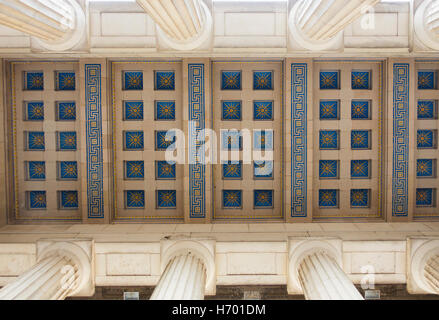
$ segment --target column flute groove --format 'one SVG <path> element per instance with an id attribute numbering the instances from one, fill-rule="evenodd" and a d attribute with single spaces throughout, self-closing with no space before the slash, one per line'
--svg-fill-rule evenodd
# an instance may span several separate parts
<path id="1" fill-rule="evenodd" d="M 64 35 L 75 27 L 75 11 L 63 0 L 59 0 L 56 6 L 51 1 L 51 6 L 47 6 L 45 2 L 37 0 L 30 2 L 26 2 L 9 0 L 3 1 L 0 5 L 0 24 L 2 24 L 45 40 L 60 40 Z"/>
<path id="2" fill-rule="evenodd" d="M 429 30 L 433 33 L 434 33 L 435 37 L 439 40 L 439 1 L 435 0 L 434 2 L 433 0 L 427 11 L 426 20 L 426 24 Z"/>
<path id="3" fill-rule="evenodd" d="M 206 275 L 206 269 L 202 261 L 195 256 L 189 253 L 190 254 L 180 255 L 172 258 L 166 267 L 151 297 L 151 300 L 204 300 Z"/>
<path id="4" fill-rule="evenodd" d="M 83 41 L 86 28 L 85 13 L 78 0 L 5 0 L 0 2 L 0 24 L 9 27 L 27 34 L 36 38 L 38 44 L 46 49 L 56 51 L 62 51 L 70 49 Z"/>
<path id="5" fill-rule="evenodd" d="M 330 256 L 323 252 L 319 252 L 308 255 L 304 258 L 300 264 L 298 270 L 299 278 L 306 300 L 363 300 L 363 298 L 356 288 L 337 263 Z"/>
<path id="6" fill-rule="evenodd" d="M 379 0 L 336 0 L 311 0 L 301 6 L 298 13 L 299 15 L 298 23 L 301 30 L 310 38 L 314 40 L 326 40 L 334 36 L 348 25 L 363 15 L 369 6 L 373 6 L 379 2 Z"/>
<path id="7" fill-rule="evenodd" d="M 436 255 L 428 260 L 424 268 L 424 275 L 426 280 L 430 285 L 436 292 L 438 295 L 439 293 L 439 256 Z"/>
<path id="8" fill-rule="evenodd" d="M 160 2 L 156 0 L 137 0 L 137 3 L 143 8 L 168 36 L 175 40 L 184 41 L 188 40 L 198 35 L 202 29 L 205 18 L 201 9 L 201 0 L 175 0 Z"/>
<path id="9" fill-rule="evenodd" d="M 68 296 L 75 288 L 78 284 L 77 281 L 79 277 L 78 268 L 74 262 L 66 256 L 60 255 L 54 255 L 44 259 L 35 265 L 34 267 L 0 290 L 0 300 L 61 300 Z"/>
<path id="10" fill-rule="evenodd" d="M 205 46 L 212 39 L 213 19 L 210 10 L 203 0 L 168 0 L 164 1 L 154 0 L 135 0 L 154 21 L 158 27 L 158 37 L 165 45 L 178 50 L 193 50 Z"/>
<path id="11" fill-rule="evenodd" d="M 290 14 L 289 23 L 290 32 L 293 38 L 303 47 L 311 50 L 325 50 L 332 47 L 339 42 L 338 35 L 350 24 L 365 14 L 368 10 L 380 2 L 380 0 L 299 0 L 293 7 Z"/>

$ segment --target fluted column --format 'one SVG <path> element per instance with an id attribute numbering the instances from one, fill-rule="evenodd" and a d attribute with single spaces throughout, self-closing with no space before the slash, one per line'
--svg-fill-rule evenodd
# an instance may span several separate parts
<path id="1" fill-rule="evenodd" d="M 177 50 L 192 50 L 202 45 L 209 37 L 212 31 L 212 16 L 209 10 L 202 0 L 169 0 L 165 1 L 153 0 L 137 0 L 137 2 L 150 16 L 164 33 L 164 39 L 168 45 Z"/>
<path id="2" fill-rule="evenodd" d="M 437 255 L 432 257 L 431 257 L 427 262 L 424 268 L 424 276 L 426 281 L 431 287 L 435 292 L 437 294 L 439 294 L 439 256 Z"/>
<path id="3" fill-rule="evenodd" d="M 42 260 L 24 274 L 20 276 L 13 282 L 7 285 L 0 290 L 0 300 L 60 300 L 64 299 L 78 287 L 79 267 L 69 258 L 61 254 L 54 254 Z"/>
<path id="4" fill-rule="evenodd" d="M 160 279 L 151 297 L 151 300 L 203 300 L 205 293 L 206 269 L 202 261 L 191 253 L 177 256 L 171 259 Z"/>
<path id="5" fill-rule="evenodd" d="M 63 37 L 66 32 L 74 26 L 74 11 L 63 0 L 53 1 L 20 1 L 8 0 L 0 3 L 0 23 L 7 26 L 29 34 L 45 40 L 57 40 Z"/>
<path id="6" fill-rule="evenodd" d="M 362 296 L 355 287 L 351 281 L 337 263 L 330 256 L 323 252 L 318 252 L 307 255 L 302 261 L 299 266 L 298 275 L 299 273 L 299 279 L 303 289 L 306 300 L 363 300 Z"/>
<path id="7" fill-rule="evenodd" d="M 10 27 L 35 37 L 41 40 L 43 44 L 46 44 L 48 49 L 59 50 L 65 50 L 71 48 L 79 42 L 85 32 L 85 16 L 83 10 L 76 0 L 6 0 L 0 2 L 0 24 Z"/>
<path id="8" fill-rule="evenodd" d="M 414 18 L 414 28 L 418 39 L 425 45 L 430 48 L 435 50 L 439 50 L 439 0 L 423 0 L 417 8 Z"/>
<path id="9" fill-rule="evenodd" d="M 434 0 L 436 1 L 432 1 L 427 11 L 426 22 L 428 29 L 433 33 L 435 37 L 439 40 L 439 0 Z"/>
<path id="10" fill-rule="evenodd" d="M 290 30 L 293 37 L 300 42 L 299 44 L 307 49 L 314 50 L 320 50 L 324 49 L 326 45 L 332 45 L 327 42 L 332 39 L 349 25 L 364 14 L 368 8 L 376 4 L 381 0 L 299 0 L 293 7 L 290 14 Z"/>

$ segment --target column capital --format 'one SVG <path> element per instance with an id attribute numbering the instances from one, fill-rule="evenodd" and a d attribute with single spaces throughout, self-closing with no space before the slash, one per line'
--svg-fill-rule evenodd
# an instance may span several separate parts
<path id="1" fill-rule="evenodd" d="M 175 257 L 182 255 L 192 254 L 202 261 L 205 266 L 207 276 L 205 286 L 205 295 L 216 295 L 216 278 L 215 255 L 215 247 L 216 243 L 215 240 L 209 239 L 198 239 L 182 238 L 180 239 L 165 239 L 161 241 L 161 269 L 163 273 L 170 261 Z"/>
<path id="2" fill-rule="evenodd" d="M 303 49 L 315 51 L 335 50 L 342 46 L 343 40 L 343 33 L 338 33 L 333 37 L 329 39 L 322 41 L 315 40 L 305 35 L 298 24 L 298 20 L 300 15 L 300 10 L 304 8 L 302 8 L 301 0 L 298 0 L 293 6 L 289 14 L 288 19 L 288 27 L 291 43 L 295 43 L 294 47 L 298 46 Z"/>
<path id="3" fill-rule="evenodd" d="M 53 255 L 62 255 L 67 257 L 72 260 L 79 269 L 78 285 L 69 296 L 74 296 L 85 297 L 94 295 L 95 289 L 94 260 L 94 241 L 91 239 L 42 239 L 37 241 L 36 246 L 36 255 L 37 263 Z"/>
<path id="4" fill-rule="evenodd" d="M 414 30 L 417 37 L 420 42 L 424 45 L 431 49 L 435 50 L 439 50 L 439 0 L 424 0 L 419 6 L 416 10 L 414 18 Z"/>
<path id="5" fill-rule="evenodd" d="M 428 280 L 426 276 L 426 268 L 430 261 L 439 255 L 439 238 L 409 238 L 407 242 L 407 289 L 410 294 L 439 294 L 438 290 Z M 439 269 L 435 272 L 439 273 Z"/>
<path id="6" fill-rule="evenodd" d="M 212 40 L 213 32 L 213 18 L 211 10 L 206 2 L 211 6 L 211 0 L 188 0 L 184 1 L 180 0 L 171 0 L 162 2 L 147 0 L 136 0 L 139 5 L 146 11 L 155 22 L 156 26 L 158 43 L 166 50 L 172 49 L 181 51 L 204 50 L 209 48 Z"/>
<path id="7" fill-rule="evenodd" d="M 69 50 L 76 47 L 86 40 L 86 16 L 87 0 L 53 0 L 17 1 L 7 0 L 0 3 L 0 24 L 4 25 L 25 33 L 33 37 L 33 43 L 35 48 L 39 50 L 60 51 Z"/>
<path id="8" fill-rule="evenodd" d="M 303 294 L 303 289 L 299 277 L 299 268 L 304 258 L 312 254 L 321 252 L 325 253 L 334 260 L 342 268 L 342 240 L 338 238 L 290 238 L 288 242 L 288 271 L 287 288 L 289 294 Z"/>
<path id="9" fill-rule="evenodd" d="M 325 0 L 297 0 L 292 7 L 289 14 L 288 23 L 292 47 L 296 49 L 302 49 L 316 51 L 332 51 L 341 49 L 343 46 L 343 31 L 346 27 L 359 18 L 380 1 L 378 0 L 339 0 L 335 1 Z"/>

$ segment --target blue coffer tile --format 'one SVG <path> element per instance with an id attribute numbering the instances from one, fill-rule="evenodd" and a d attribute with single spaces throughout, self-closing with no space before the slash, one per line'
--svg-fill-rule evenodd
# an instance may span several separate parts
<path id="1" fill-rule="evenodd" d="M 221 89 L 224 90 L 241 90 L 241 71 L 222 71 L 221 74 Z"/>
<path id="2" fill-rule="evenodd" d="M 28 193 L 27 191 L 28 199 L 28 208 L 31 209 L 45 209 L 47 208 L 46 195 L 46 191 L 29 191 Z"/>
<path id="3" fill-rule="evenodd" d="M 253 106 L 253 120 L 258 121 L 264 121 L 269 120 L 267 121 L 273 120 L 273 101 L 254 101 Z"/>
<path id="4" fill-rule="evenodd" d="M 418 71 L 418 89 L 423 90 L 433 90 L 437 88 L 437 73 L 436 71 L 428 70 Z"/>
<path id="5" fill-rule="evenodd" d="M 370 120 L 371 118 L 371 101 L 369 100 L 352 100 L 351 107 L 351 116 L 352 120 Z"/>
<path id="6" fill-rule="evenodd" d="M 59 132 L 57 133 L 58 139 L 58 150 L 61 151 L 73 151 L 77 149 L 77 139 L 76 132 Z"/>
<path id="7" fill-rule="evenodd" d="M 417 110 L 417 118 L 421 120 L 424 119 L 436 119 L 438 118 L 437 113 L 438 109 L 438 105 L 437 100 L 420 100 L 418 101 Z"/>
<path id="8" fill-rule="evenodd" d="M 370 160 L 351 160 L 351 178 L 354 179 L 370 179 L 370 171 L 371 167 L 370 164 Z"/>
<path id="9" fill-rule="evenodd" d="M 340 118 L 340 101 L 338 100 L 321 100 L 319 105 L 320 117 L 321 120 L 339 120 Z"/>
<path id="10" fill-rule="evenodd" d="M 255 130 L 254 133 L 254 150 L 273 150 L 273 131 L 271 130 Z"/>
<path id="11" fill-rule="evenodd" d="M 156 150 L 161 150 L 163 151 L 168 149 L 171 150 L 175 149 L 176 135 L 174 131 L 156 131 L 155 144 L 156 142 Z"/>
<path id="12" fill-rule="evenodd" d="M 73 180 L 73 181 L 78 179 L 78 169 L 77 162 L 75 161 L 62 161 L 58 162 L 58 179 L 61 180 Z"/>
<path id="13" fill-rule="evenodd" d="M 45 162 L 43 161 L 29 161 L 28 163 L 27 161 L 28 179 L 31 180 L 45 180 L 46 176 L 45 171 Z"/>
<path id="14" fill-rule="evenodd" d="M 226 130 L 222 130 L 221 133 L 221 146 L 223 150 L 241 150 L 242 148 L 242 139 L 241 132 L 234 130 L 229 130 L 231 131 Z"/>
<path id="15" fill-rule="evenodd" d="M 156 101 L 155 104 L 155 119 L 158 120 L 171 121 L 175 120 L 175 101 Z"/>
<path id="16" fill-rule="evenodd" d="M 44 119 L 44 103 L 42 102 L 27 102 L 25 103 L 26 109 L 26 113 L 25 111 L 26 116 L 26 120 L 31 121 L 43 121 Z"/>
<path id="17" fill-rule="evenodd" d="M 242 179 L 242 161 L 236 162 L 231 161 L 233 162 L 222 163 L 222 175 L 223 179 L 227 180 L 231 180 Z"/>
<path id="18" fill-rule="evenodd" d="M 24 75 L 24 88 L 25 90 L 36 91 L 40 91 L 44 90 L 44 76 L 43 72 L 39 72 L 33 71 L 35 72 L 25 72 Z"/>
<path id="19" fill-rule="evenodd" d="M 60 91 L 74 91 L 76 88 L 75 72 L 56 72 L 56 89 Z"/>
<path id="20" fill-rule="evenodd" d="M 125 161 L 125 179 L 130 180 L 143 180 L 144 178 L 144 161 Z"/>
<path id="21" fill-rule="evenodd" d="M 339 148 L 339 131 L 337 130 L 323 130 L 319 132 L 319 142 L 320 150 L 338 150 Z"/>
<path id="22" fill-rule="evenodd" d="M 160 161 L 156 161 L 156 179 L 159 180 L 175 180 L 176 178 L 176 166 L 175 162 Z"/>
<path id="23" fill-rule="evenodd" d="M 225 120 L 240 121 L 242 117 L 242 102 L 240 101 L 222 101 L 222 120 Z"/>
<path id="24" fill-rule="evenodd" d="M 74 102 L 57 102 L 57 111 L 56 113 L 58 122 L 59 121 L 75 121 L 76 119 L 76 103 Z"/>
<path id="25" fill-rule="evenodd" d="M 370 90 L 371 88 L 371 72 L 369 71 L 352 71 L 351 78 L 351 85 L 353 90 Z"/>
<path id="26" fill-rule="evenodd" d="M 123 74 L 123 86 L 124 90 L 143 90 L 143 72 L 141 71 L 124 71 Z"/>
<path id="27" fill-rule="evenodd" d="M 141 209 L 145 208 L 145 194 L 144 190 L 126 190 L 125 193 L 125 207 L 128 209 Z"/>
<path id="28" fill-rule="evenodd" d="M 254 161 L 254 178 L 257 179 L 272 179 L 274 176 L 274 171 L 273 173 L 274 168 L 273 161 Z"/>
<path id="29" fill-rule="evenodd" d="M 320 160 L 319 163 L 319 175 L 320 179 L 338 179 L 339 177 L 339 161 L 337 160 Z"/>
<path id="30" fill-rule="evenodd" d="M 416 206 L 419 207 L 434 207 L 435 205 L 436 189 L 430 188 L 417 188 L 416 191 Z"/>
<path id="31" fill-rule="evenodd" d="M 418 178 L 432 178 L 436 177 L 436 160 L 434 159 L 417 159 L 417 166 L 416 173 Z"/>
<path id="32" fill-rule="evenodd" d="M 223 208 L 226 209 L 241 209 L 242 207 L 242 190 L 223 190 L 222 193 L 222 200 Z"/>
<path id="33" fill-rule="evenodd" d="M 352 130 L 351 133 L 351 149 L 354 150 L 361 150 L 370 149 L 371 147 L 371 139 L 370 134 L 371 136 L 371 131 L 369 130 Z"/>
<path id="34" fill-rule="evenodd" d="M 34 151 L 44 151 L 45 149 L 45 136 L 44 132 L 27 132 L 26 139 L 27 137 L 27 150 Z"/>
<path id="35" fill-rule="evenodd" d="M 160 209 L 175 209 L 177 201 L 176 196 L 176 190 L 158 190 L 157 189 L 156 194 L 157 200 L 156 198 L 157 208 Z"/>
<path id="36" fill-rule="evenodd" d="M 420 149 L 435 149 L 437 146 L 437 131 L 435 130 L 418 130 L 417 133 L 417 148 Z"/>
<path id="37" fill-rule="evenodd" d="M 175 72 L 173 71 L 155 71 L 155 90 L 175 90 Z"/>
<path id="38" fill-rule="evenodd" d="M 329 90 L 340 89 L 340 72 L 338 71 L 321 71 L 320 74 L 319 78 L 320 84 L 320 89 L 323 90 Z"/>
<path id="39" fill-rule="evenodd" d="M 352 208 L 369 208 L 370 206 L 370 190 L 368 189 L 352 189 L 350 192 L 350 203 Z"/>
<path id="40" fill-rule="evenodd" d="M 143 131 L 124 131 L 124 146 L 125 150 L 132 151 L 136 151 L 143 150 L 144 148 L 144 135 Z"/>
<path id="41" fill-rule="evenodd" d="M 273 72 L 271 71 L 254 71 L 253 76 L 253 89 L 256 90 L 273 90 Z"/>
<path id="42" fill-rule="evenodd" d="M 254 190 L 254 205 L 255 209 L 269 209 L 273 208 L 273 190 Z"/>
<path id="43" fill-rule="evenodd" d="M 319 192 L 319 207 L 327 209 L 332 208 L 338 208 L 339 206 L 338 201 L 339 203 L 339 190 L 335 189 L 320 189 Z"/>
<path id="44" fill-rule="evenodd" d="M 76 191 L 60 191 L 59 194 L 59 208 L 62 209 L 70 209 L 68 210 L 74 209 L 78 209 L 79 205 L 78 200 L 78 192 Z"/>
<path id="45" fill-rule="evenodd" d="M 124 120 L 127 121 L 140 121 L 144 119 L 144 106 L 143 101 L 125 101 L 123 102 L 124 106 Z"/>

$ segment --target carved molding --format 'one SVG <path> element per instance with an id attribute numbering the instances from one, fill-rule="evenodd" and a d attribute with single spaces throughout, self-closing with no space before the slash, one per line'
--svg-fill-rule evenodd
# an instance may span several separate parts
<path id="1" fill-rule="evenodd" d="M 37 241 L 36 247 L 37 251 L 37 262 L 38 262 L 52 255 L 57 254 L 67 256 L 78 266 L 79 272 L 78 285 L 69 296 L 78 296 L 80 297 L 93 296 L 95 291 L 94 245 L 94 241 L 90 239 L 79 240 L 75 239 L 44 239 Z"/>
<path id="2" fill-rule="evenodd" d="M 425 269 L 431 259 L 439 255 L 439 238 L 432 239 L 424 238 L 409 238 L 407 245 L 407 289 L 410 294 L 439 294 L 439 292 L 427 279 L 425 275 Z"/>
<path id="3" fill-rule="evenodd" d="M 161 240 L 161 270 L 163 272 L 170 261 L 176 256 L 191 253 L 201 260 L 202 260 L 205 266 L 207 275 L 206 280 L 205 295 L 216 295 L 216 277 L 215 254 L 215 240 L 207 239 L 191 239 L 189 240 L 184 239 L 180 240 Z"/>
<path id="4" fill-rule="evenodd" d="M 305 257 L 311 254 L 316 253 L 323 252 L 335 260 L 342 269 L 342 240 L 335 238 L 305 238 L 301 239 L 295 238 L 291 238 L 289 241 L 288 271 L 287 288 L 289 294 L 303 294 L 303 290 L 299 278 L 299 267 Z"/>

